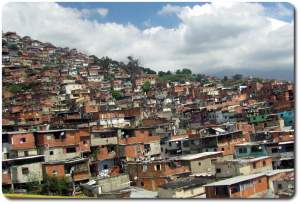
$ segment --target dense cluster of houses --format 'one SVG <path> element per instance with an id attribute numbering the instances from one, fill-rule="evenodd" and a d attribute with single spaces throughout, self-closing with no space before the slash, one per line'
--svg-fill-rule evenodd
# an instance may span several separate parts
<path id="1" fill-rule="evenodd" d="M 21 37 L 12 32 L 2 33 L 2 158 L 2 189 L 9 191 L 29 191 L 26 187 L 33 182 L 43 183 L 47 177 L 64 178 L 87 196 L 106 198 L 263 198 L 290 197 L 294 195 L 294 142 L 295 112 L 294 83 L 276 80 L 255 80 L 249 77 L 238 80 L 226 86 L 220 78 L 208 77 L 205 83 L 197 81 L 174 82 L 158 80 L 158 75 L 140 72 L 133 73 L 113 63 L 108 63 L 105 67 L 95 61 L 95 57 L 86 55 L 74 49 L 62 48 L 35 40 L 27 36 Z M 148 81 L 151 89 L 144 91 L 143 86 Z M 121 97 L 114 97 L 114 92 L 120 93 Z M 70 189 L 71 194 L 75 193 Z"/>

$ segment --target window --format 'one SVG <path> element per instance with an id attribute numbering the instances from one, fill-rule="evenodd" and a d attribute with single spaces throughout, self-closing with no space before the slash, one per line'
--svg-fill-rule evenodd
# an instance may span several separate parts
<path id="1" fill-rule="evenodd" d="M 285 152 L 294 152 L 294 144 L 288 144 L 290 145 L 286 145 L 285 150 Z M 281 148 L 283 147 L 281 146 L 280 146 Z"/>
<path id="2" fill-rule="evenodd" d="M 240 154 L 247 153 L 247 148 L 243 147 L 241 148 L 239 148 L 239 152 Z"/>
<path id="3" fill-rule="evenodd" d="M 172 143 L 170 141 L 169 144 L 170 148 L 172 145 Z"/>
<path id="4" fill-rule="evenodd" d="M 282 189 L 282 184 L 278 184 L 278 189 Z"/>
<path id="5" fill-rule="evenodd" d="M 253 168 L 256 169 L 256 163 L 253 163 Z"/>
<path id="6" fill-rule="evenodd" d="M 76 148 L 74 147 L 69 147 L 71 148 L 66 148 L 66 153 L 75 153 L 76 152 Z"/>
<path id="7" fill-rule="evenodd" d="M 28 156 L 29 156 L 29 155 L 28 151 L 24 151 L 24 155 L 25 157 Z"/>
<path id="8" fill-rule="evenodd" d="M 226 186 L 217 186 L 215 189 L 216 195 L 221 196 L 228 197 L 229 195 L 229 194 L 228 190 Z"/>
<path id="9" fill-rule="evenodd" d="M 115 147 L 113 146 L 107 146 L 107 149 L 109 153 L 114 152 L 115 151 Z M 104 148 L 104 147 L 103 146 L 103 148 Z"/>
<path id="10" fill-rule="evenodd" d="M 198 165 L 201 166 L 201 162 L 199 162 Z"/>
<path id="11" fill-rule="evenodd" d="M 144 149 L 146 153 L 150 152 L 151 151 L 150 144 L 144 144 Z"/>
<path id="12" fill-rule="evenodd" d="M 22 144 L 26 142 L 26 138 L 20 138 L 20 144 Z"/>
<path id="13" fill-rule="evenodd" d="M 252 146 L 251 148 L 251 152 L 262 152 L 262 147 L 260 146 Z"/>
<path id="14" fill-rule="evenodd" d="M 189 147 L 189 141 L 184 141 L 183 143 L 183 147 Z"/>
<path id="15" fill-rule="evenodd" d="M 103 169 L 108 169 L 108 165 L 106 164 L 104 164 L 103 167 Z"/>
<path id="16" fill-rule="evenodd" d="M 231 193 L 235 193 L 240 192 L 240 186 L 239 185 L 235 185 L 231 187 Z"/>
<path id="17" fill-rule="evenodd" d="M 144 186 L 144 182 L 141 182 L 140 185 L 143 186 Z"/>
<path id="18" fill-rule="evenodd" d="M 85 140 L 83 140 L 83 144 L 86 145 L 87 143 L 87 141 Z"/>
<path id="19" fill-rule="evenodd" d="M 271 151 L 273 153 L 278 153 L 279 149 L 278 151 L 278 148 L 272 148 Z"/>
<path id="20" fill-rule="evenodd" d="M 145 172 L 147 171 L 147 165 L 143 165 L 143 167 L 142 171 Z"/>
<path id="21" fill-rule="evenodd" d="M 161 165 L 159 164 L 154 166 L 155 171 L 160 171 L 161 169 Z"/>
<path id="22" fill-rule="evenodd" d="M 54 138 L 57 140 L 58 139 L 63 139 L 65 136 L 65 132 L 55 132 L 54 134 Z"/>
<path id="23" fill-rule="evenodd" d="M 262 182 L 260 178 L 258 181 L 258 183 L 261 183 Z"/>
<path id="24" fill-rule="evenodd" d="M 266 166 L 266 161 L 263 161 L 263 166 Z"/>
<path id="25" fill-rule="evenodd" d="M 56 140 L 60 139 L 60 134 L 58 133 L 54 133 L 54 139 Z"/>
<path id="26" fill-rule="evenodd" d="M 55 170 L 53 170 L 52 173 L 53 176 L 57 176 L 58 172 Z"/>
<path id="27" fill-rule="evenodd" d="M 141 149 L 140 146 L 136 146 L 137 153 L 140 154 L 141 153 Z"/>
<path id="28" fill-rule="evenodd" d="M 49 155 L 54 155 L 54 151 L 52 149 L 50 152 L 49 150 Z"/>
<path id="29" fill-rule="evenodd" d="M 221 173 L 221 169 L 219 168 L 217 168 L 216 171 L 216 173 Z"/>
<path id="30" fill-rule="evenodd" d="M 250 181 L 246 181 L 242 183 L 240 187 L 241 187 L 241 190 L 244 190 L 249 188 L 253 186 L 251 182 Z"/>
<path id="31" fill-rule="evenodd" d="M 221 148 L 222 151 L 224 151 L 224 148 Z"/>
<path id="32" fill-rule="evenodd" d="M 22 170 L 22 174 L 24 175 L 28 175 L 29 173 L 29 169 L 27 167 L 23 167 Z"/>

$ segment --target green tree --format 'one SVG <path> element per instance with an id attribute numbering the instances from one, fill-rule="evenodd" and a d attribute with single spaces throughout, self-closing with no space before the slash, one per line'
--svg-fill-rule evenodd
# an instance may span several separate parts
<path id="1" fill-rule="evenodd" d="M 120 91 L 112 90 L 111 89 L 111 94 L 114 99 L 119 100 L 121 98 L 122 98 L 123 95 L 122 94 Z"/>
<path id="2" fill-rule="evenodd" d="M 107 57 L 103 57 L 99 60 L 96 61 L 105 69 L 108 69 L 110 64 L 112 63 L 112 59 L 110 59 L 110 58 L 106 56 Z"/>
<path id="3" fill-rule="evenodd" d="M 254 80 L 252 81 L 262 83 L 263 81 L 264 80 L 258 77 L 256 77 L 252 79 Z"/>
<path id="4" fill-rule="evenodd" d="M 134 67 L 138 67 L 139 65 L 139 60 L 138 59 L 134 59 L 133 56 L 129 56 L 126 58 L 130 61 L 128 61 L 128 66 Z"/>
<path id="5" fill-rule="evenodd" d="M 143 92 L 147 92 L 146 93 L 150 90 L 151 86 L 151 85 L 149 81 L 145 81 L 142 86 L 142 88 Z"/>
<path id="6" fill-rule="evenodd" d="M 196 81 L 203 82 L 206 78 L 207 77 L 203 74 L 197 74 L 195 78 Z"/>
<path id="7" fill-rule="evenodd" d="M 49 176 L 44 179 L 44 183 L 42 186 L 42 194 L 51 195 L 69 195 L 70 188 L 70 184 L 65 177 L 61 178 L 59 177 Z"/>
<path id="8" fill-rule="evenodd" d="M 192 74 L 192 71 L 190 69 L 184 68 L 183 70 L 182 68 L 181 74 L 190 75 Z"/>
<path id="9" fill-rule="evenodd" d="M 36 194 L 41 192 L 42 185 L 40 184 L 39 179 L 37 174 L 35 174 L 31 173 L 28 177 L 28 183 L 25 184 L 26 188 L 29 193 L 34 193 Z"/>
<path id="10" fill-rule="evenodd" d="M 166 73 L 162 71 L 159 71 L 158 74 L 159 77 L 161 77 L 165 75 Z"/>
<path id="11" fill-rule="evenodd" d="M 10 92 L 14 93 L 18 93 L 23 91 L 23 86 L 20 84 L 13 84 L 9 86 L 8 89 Z"/>
<path id="12" fill-rule="evenodd" d="M 239 74 L 235 74 L 232 78 L 235 80 L 241 80 L 243 77 L 243 75 Z"/>
<path id="13" fill-rule="evenodd" d="M 157 73 L 153 70 L 149 68 L 145 68 L 143 69 L 145 74 L 155 74 Z"/>

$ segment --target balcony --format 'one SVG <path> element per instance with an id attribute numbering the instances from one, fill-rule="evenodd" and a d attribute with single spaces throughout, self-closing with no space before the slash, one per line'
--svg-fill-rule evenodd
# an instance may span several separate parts
<path id="1" fill-rule="evenodd" d="M 91 140 L 91 146 L 97 146 L 106 145 L 113 144 L 117 144 L 117 137 L 109 137 L 105 138 L 97 137 L 92 137 Z"/>
<path id="2" fill-rule="evenodd" d="M 123 138 L 119 140 L 119 144 L 124 144 L 124 145 L 140 143 L 147 143 L 156 141 L 160 141 L 160 136 L 135 136 L 137 137 L 133 137 Z"/>

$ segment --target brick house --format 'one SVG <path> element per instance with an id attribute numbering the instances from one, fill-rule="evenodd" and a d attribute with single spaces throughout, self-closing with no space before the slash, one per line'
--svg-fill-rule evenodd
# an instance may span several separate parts
<path id="1" fill-rule="evenodd" d="M 126 173 L 128 173 L 131 181 L 137 186 L 141 187 L 145 189 L 154 191 L 158 189 L 159 186 L 164 184 L 181 176 L 191 174 L 188 166 L 182 166 L 179 162 L 163 160 L 155 160 L 154 161 L 126 162 Z"/>
<path id="2" fill-rule="evenodd" d="M 88 159 L 84 158 L 72 158 L 74 159 L 59 160 L 55 161 L 51 161 L 43 163 L 43 167 L 42 165 L 44 180 L 46 176 L 65 177 L 71 181 L 73 180 L 76 182 L 88 181 L 91 175 L 90 174 L 89 163 Z"/>

